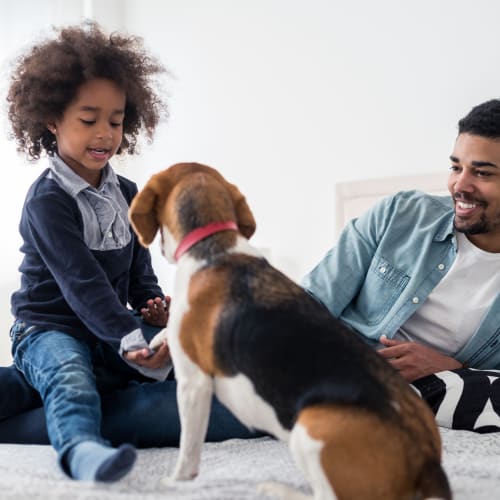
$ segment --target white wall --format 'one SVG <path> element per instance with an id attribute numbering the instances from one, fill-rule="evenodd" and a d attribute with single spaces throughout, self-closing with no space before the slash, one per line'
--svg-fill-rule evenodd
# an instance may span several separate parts
<path id="1" fill-rule="evenodd" d="M 474 104 L 500 95 L 500 69 L 498 62 L 500 4 L 494 0 L 421 0 L 417 2 L 392 0 L 209 0 L 20 0 L 1 2 L 0 59 L 3 75 L 9 74 L 5 62 L 40 33 L 47 33 L 51 24 L 78 23 L 85 14 L 92 15 L 108 29 L 120 29 L 143 36 L 148 47 L 163 61 L 173 75 L 168 83 L 170 119 L 160 127 L 152 146 L 144 145 L 141 156 L 116 165 L 142 186 L 151 174 L 177 161 L 199 161 L 216 167 L 245 193 L 259 223 L 253 243 L 269 249 L 275 265 L 297 280 L 308 271 L 334 241 L 334 183 L 345 180 L 446 170 L 456 131 L 456 123 Z M 0 339 L 0 364 L 8 357 L 8 347 L 1 348 L 3 336 L 8 346 L 8 297 L 17 285 L 17 269 L 20 259 L 17 225 L 25 190 L 42 166 L 27 166 L 3 131 L 0 137 L 3 183 L 0 211 L 3 234 L 1 249 Z M 166 291 L 170 291 L 173 272 L 159 257 L 154 244 L 155 264 Z M 2 91 L 7 80 L 1 79 Z"/>
<path id="2" fill-rule="evenodd" d="M 270 248 L 274 263 L 297 280 L 318 260 L 333 242 L 334 213 L 333 184 L 344 180 L 447 169 L 458 119 L 477 103 L 500 94 L 500 72 L 498 61 L 500 3 L 492 1 L 440 0 L 403 1 L 265 0 L 126 0 L 126 27 L 144 36 L 151 49 L 159 55 L 175 76 L 170 85 L 171 114 L 169 124 L 159 133 L 153 147 L 135 160 L 129 174 L 141 179 L 174 162 L 189 160 L 205 162 L 219 169 L 246 194 L 259 224 L 254 240 L 257 245 Z"/>

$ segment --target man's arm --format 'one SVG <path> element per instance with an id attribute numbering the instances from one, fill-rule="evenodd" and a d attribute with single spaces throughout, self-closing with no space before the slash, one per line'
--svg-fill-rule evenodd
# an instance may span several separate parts
<path id="1" fill-rule="evenodd" d="M 388 213 L 393 198 L 388 198 L 378 202 L 368 211 L 358 218 L 350 221 L 343 230 L 336 245 L 332 247 L 312 271 L 303 278 L 301 284 L 308 292 L 329 309 L 332 314 L 338 318 L 341 314 L 355 299 L 364 282 L 378 248 L 379 241 L 385 229 L 388 219 Z"/>

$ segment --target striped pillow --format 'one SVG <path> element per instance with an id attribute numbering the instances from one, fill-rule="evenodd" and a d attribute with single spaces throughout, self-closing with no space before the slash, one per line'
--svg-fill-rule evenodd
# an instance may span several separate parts
<path id="1" fill-rule="evenodd" d="M 436 416 L 436 420 L 439 426 L 455 429 L 467 430 L 482 433 L 496 432 L 500 430 L 500 370 L 478 370 L 470 368 L 463 368 L 451 371 L 444 371 L 424 377 L 413 382 L 412 385 L 422 398 L 428 402 Z"/>

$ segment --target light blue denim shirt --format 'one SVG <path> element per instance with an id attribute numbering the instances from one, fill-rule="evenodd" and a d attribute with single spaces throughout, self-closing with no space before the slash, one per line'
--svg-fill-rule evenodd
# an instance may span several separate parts
<path id="1" fill-rule="evenodd" d="M 408 191 L 383 199 L 365 214 L 349 223 L 342 233 L 337 244 L 302 281 L 304 288 L 326 306 L 332 314 L 375 343 L 383 333 L 390 338 L 423 303 L 448 270 L 456 257 L 457 248 L 453 225 L 454 211 L 451 197 L 432 196 L 416 191 Z M 459 361 L 469 363 L 472 367 L 484 369 L 500 369 L 500 292 L 473 336 L 455 356 Z M 458 303 L 457 307 L 467 306 Z"/>

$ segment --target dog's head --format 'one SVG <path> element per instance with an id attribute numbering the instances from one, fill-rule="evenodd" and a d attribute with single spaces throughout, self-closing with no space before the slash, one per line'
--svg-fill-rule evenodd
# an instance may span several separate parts
<path id="1" fill-rule="evenodd" d="M 221 174 L 211 167 L 195 163 L 181 163 L 173 166 L 153 176 L 132 201 L 129 212 L 129 218 L 141 244 L 146 247 L 150 245 L 159 228 L 162 236 L 162 251 L 169 261 L 173 261 L 173 256 L 178 244 L 186 234 L 197 228 L 213 222 L 232 221 L 236 223 L 241 234 L 248 239 L 254 233 L 256 226 L 254 218 L 245 198 L 236 186 L 226 181 Z"/>

